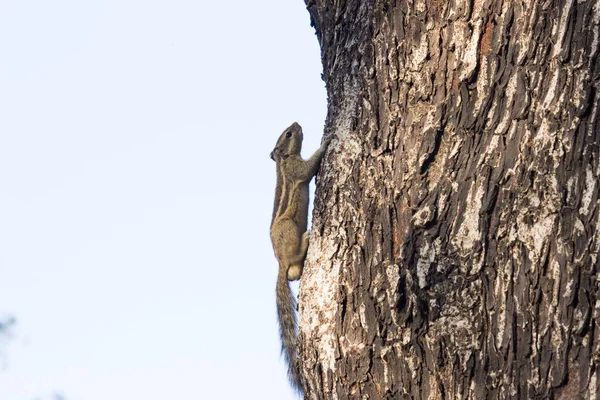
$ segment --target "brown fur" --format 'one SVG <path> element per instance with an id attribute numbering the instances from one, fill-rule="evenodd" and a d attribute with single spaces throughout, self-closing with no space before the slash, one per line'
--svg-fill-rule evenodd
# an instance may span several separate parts
<path id="1" fill-rule="evenodd" d="M 302 392 L 302 384 L 297 357 L 296 342 L 297 321 L 295 313 L 296 301 L 288 284 L 288 280 L 297 280 L 301 277 L 303 269 L 309 242 L 307 228 L 308 205 L 309 201 L 308 186 L 310 181 L 317 171 L 326 149 L 331 139 L 327 138 L 316 152 L 307 160 L 303 160 L 300 155 L 303 137 L 301 128 L 299 124 L 293 123 L 280 136 L 270 158 L 276 161 L 277 181 L 273 215 L 271 225 L 271 239 L 276 257 L 279 263 L 279 270 L 276 288 L 277 310 L 280 327 L 280 336 L 282 344 L 282 352 L 289 367 L 288 374 L 290 380 L 295 389 Z"/>

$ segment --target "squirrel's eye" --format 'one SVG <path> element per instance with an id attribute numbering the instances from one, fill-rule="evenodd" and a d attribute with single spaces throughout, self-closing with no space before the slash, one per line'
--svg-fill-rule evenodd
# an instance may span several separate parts
<path id="1" fill-rule="evenodd" d="M 287 132 L 286 134 L 286 138 L 290 138 L 292 136 L 292 132 Z"/>

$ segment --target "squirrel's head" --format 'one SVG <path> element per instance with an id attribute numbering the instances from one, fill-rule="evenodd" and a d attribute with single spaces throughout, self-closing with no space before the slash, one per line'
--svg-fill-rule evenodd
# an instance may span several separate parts
<path id="1" fill-rule="evenodd" d="M 291 155 L 300 154 L 303 139 L 302 128 L 296 121 L 292 125 L 285 129 L 279 138 L 275 147 L 270 156 L 275 162 L 280 158 L 286 158 Z"/>

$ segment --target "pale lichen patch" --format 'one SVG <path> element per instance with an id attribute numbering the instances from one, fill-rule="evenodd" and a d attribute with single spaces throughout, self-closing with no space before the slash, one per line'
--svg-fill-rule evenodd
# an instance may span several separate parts
<path id="1" fill-rule="evenodd" d="M 414 5 L 416 13 L 424 13 L 427 9 L 427 4 L 425 0 L 416 0 Z"/>
<path id="2" fill-rule="evenodd" d="M 481 37 L 481 27 L 482 23 L 480 19 L 476 23 L 468 44 L 466 50 L 465 54 L 462 60 L 464 65 L 460 74 L 458 78 L 462 81 L 470 78 L 474 72 L 477 66 L 478 62 L 479 44 Z"/>
<path id="3" fill-rule="evenodd" d="M 435 211 L 431 205 L 427 205 L 415 213 L 415 214 L 412 218 L 413 225 L 419 228 L 424 227 L 428 223 L 432 221 L 434 216 Z"/>
<path id="4" fill-rule="evenodd" d="M 572 202 L 575 195 L 576 195 L 575 190 L 578 181 L 577 176 L 570 176 L 568 180 L 567 181 L 566 187 L 567 191 L 567 202 Z"/>
<path id="5" fill-rule="evenodd" d="M 429 47 L 427 35 L 422 35 L 421 40 L 418 47 L 413 50 L 412 59 L 412 71 L 421 71 L 423 64 L 427 57 L 429 53 Z"/>
<path id="6" fill-rule="evenodd" d="M 567 28 L 567 23 L 573 3 L 573 0 L 567 0 L 564 6 L 561 11 L 561 15 L 559 20 L 558 25 L 553 26 L 553 33 L 556 32 L 557 38 L 556 38 L 552 56 L 556 57 L 563 48 L 563 44 Z"/>
<path id="7" fill-rule="evenodd" d="M 496 66 L 496 62 L 492 62 L 487 58 L 482 56 L 482 60 L 480 68 L 480 75 L 477 81 L 477 98 L 473 107 L 472 115 L 477 117 L 482 106 L 490 87 L 490 70 L 494 71 Z"/>
<path id="8" fill-rule="evenodd" d="M 590 213 L 590 206 L 592 201 L 597 179 L 594 176 L 591 165 L 586 169 L 585 184 L 585 188 L 582 195 L 581 201 L 581 205 L 579 209 L 579 213 L 586 216 Z"/>
<path id="9" fill-rule="evenodd" d="M 483 158 L 483 163 L 493 166 L 497 166 L 497 162 L 495 163 L 493 162 L 492 157 L 498 158 L 496 150 L 498 146 L 499 142 L 499 135 L 495 135 L 491 137 L 491 138 L 484 155 Z"/>
<path id="10" fill-rule="evenodd" d="M 559 73 L 560 72 L 558 68 L 554 68 L 553 74 L 550 80 L 549 86 L 543 101 L 541 105 L 543 109 L 548 109 L 556 96 L 558 83 Z"/>
<path id="11" fill-rule="evenodd" d="M 597 369 L 595 369 L 590 378 L 588 387 L 589 389 L 589 399 L 597 399 L 598 397 L 597 386 L 597 372 L 596 374 Z"/>
<path id="12" fill-rule="evenodd" d="M 390 264 L 385 269 L 387 280 L 389 286 L 387 292 L 387 299 L 392 316 L 394 320 L 397 318 L 397 309 L 396 304 L 398 296 L 398 289 L 400 277 L 399 270 L 399 266 L 396 264 Z M 398 331 L 388 331 L 387 336 L 388 340 L 397 340 Z"/>
<path id="13" fill-rule="evenodd" d="M 533 264 L 537 264 L 542 256 L 542 249 L 545 243 L 553 232 L 556 215 L 548 215 L 537 220 L 533 225 L 529 225 L 525 220 L 526 216 L 523 215 L 519 223 L 517 233 L 520 240 L 529 251 L 529 258 Z"/>
<path id="14" fill-rule="evenodd" d="M 387 281 L 390 285 L 389 289 L 388 289 L 390 293 L 396 294 L 397 292 L 398 284 L 400 276 L 399 273 L 399 266 L 396 264 L 391 264 L 386 267 L 385 272 L 386 270 Z"/>
<path id="15" fill-rule="evenodd" d="M 562 143 L 556 138 L 563 133 L 555 129 L 551 128 L 551 123 L 548 118 L 544 117 L 541 122 L 540 126 L 532 140 L 532 147 L 535 152 L 540 153 L 547 153 L 549 152 L 553 159 L 555 168 L 558 168 L 562 162 L 564 154 L 564 149 Z"/>
<path id="16" fill-rule="evenodd" d="M 600 1 L 598 0 L 596 0 L 593 6 L 593 14 L 592 12 L 593 17 L 593 21 L 596 25 L 600 24 Z"/>
<path id="17" fill-rule="evenodd" d="M 600 213 L 598 213 L 595 224 L 594 228 L 594 232 L 593 243 L 591 247 L 591 256 L 594 263 L 596 262 L 597 254 L 598 253 L 600 253 Z M 600 208 L 600 200 L 596 202 L 596 206 Z"/>
<path id="18" fill-rule="evenodd" d="M 506 327 L 506 315 L 505 300 L 503 300 L 503 304 L 499 311 L 498 312 L 498 316 L 496 340 L 497 346 L 502 346 L 503 344 L 504 334 Z"/>
<path id="19" fill-rule="evenodd" d="M 517 24 L 517 31 L 521 37 L 518 55 L 517 56 L 517 64 L 520 65 L 522 64 L 529 50 L 529 46 L 528 44 L 532 42 L 533 32 L 534 30 L 530 28 L 537 18 L 537 9 L 535 6 L 529 14 L 529 19 L 523 24 Z M 507 20 L 513 21 L 512 12 L 510 18 L 506 18 L 506 15 L 510 8 L 504 8 L 502 15 L 502 20 L 505 24 Z M 523 6 L 526 4 L 522 3 L 521 5 Z"/>
<path id="20" fill-rule="evenodd" d="M 432 263 L 435 261 L 436 257 L 439 253 L 440 247 L 439 238 L 430 245 L 430 242 L 425 242 L 419 251 L 419 258 L 417 261 L 417 274 L 419 287 L 423 289 L 427 286 L 427 277 L 431 268 Z"/>
<path id="21" fill-rule="evenodd" d="M 462 60 L 464 55 L 464 43 L 468 43 L 469 33 L 469 28 L 467 23 L 461 20 L 456 20 L 452 27 L 452 37 L 451 44 L 454 44 L 454 51 L 458 60 Z"/>
<path id="22" fill-rule="evenodd" d="M 318 315 L 310 314 L 307 308 L 302 307 L 303 301 L 300 302 L 299 316 L 300 320 L 300 329 L 306 337 L 315 337 L 319 338 L 320 349 L 319 356 L 323 365 L 331 369 L 335 369 L 335 347 L 336 337 L 332 328 L 336 317 L 337 307 L 335 300 L 337 285 L 337 277 L 340 272 L 341 262 L 330 262 L 331 256 L 335 251 L 335 243 L 330 238 L 318 238 L 313 235 L 307 256 L 310 265 L 317 265 L 321 267 L 311 269 L 302 276 L 300 294 L 302 298 L 310 298 L 316 309 L 320 310 Z"/>
<path id="23" fill-rule="evenodd" d="M 585 228 L 582 221 L 579 218 L 575 218 L 574 225 L 574 231 L 577 233 L 581 234 L 585 234 Z"/>
<path id="24" fill-rule="evenodd" d="M 589 72 L 587 71 L 576 72 L 576 84 L 573 93 L 571 101 L 572 101 L 575 108 L 580 109 L 586 106 L 583 101 L 587 101 L 586 94 L 587 89 L 589 84 Z"/>
<path id="25" fill-rule="evenodd" d="M 591 46 L 590 56 L 589 57 L 590 59 L 594 59 L 598 50 L 598 48 L 600 32 L 598 25 L 595 25 L 593 29 L 594 34 Z M 600 19 L 600 12 L 599 12 L 595 15 Z"/>
<path id="26" fill-rule="evenodd" d="M 479 214 L 482 207 L 482 201 L 485 191 L 482 183 L 473 182 L 467 196 L 465 208 L 463 214 L 463 219 L 457 233 L 452 240 L 452 243 L 464 257 L 470 255 L 476 241 L 480 239 L 479 220 Z"/>
<path id="27" fill-rule="evenodd" d="M 455 139 L 454 144 L 448 155 L 448 159 L 451 159 L 455 157 L 458 153 L 463 143 L 463 141 L 458 138 L 453 138 Z"/>

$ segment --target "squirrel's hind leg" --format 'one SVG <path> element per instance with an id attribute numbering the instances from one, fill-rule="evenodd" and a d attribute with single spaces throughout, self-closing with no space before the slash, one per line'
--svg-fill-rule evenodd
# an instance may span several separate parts
<path id="1" fill-rule="evenodd" d="M 309 244 L 309 231 L 304 232 L 301 238 L 298 255 L 297 255 L 288 269 L 287 274 L 288 280 L 292 281 L 300 279 L 301 275 L 302 275 L 304 263 L 306 256 Z"/>

